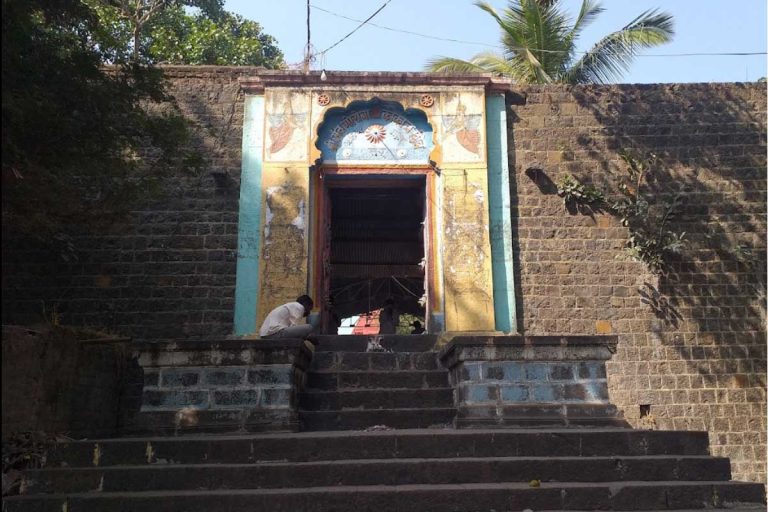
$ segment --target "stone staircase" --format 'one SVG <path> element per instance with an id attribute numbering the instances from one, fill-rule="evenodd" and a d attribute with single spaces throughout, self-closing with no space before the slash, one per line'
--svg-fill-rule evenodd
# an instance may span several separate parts
<path id="1" fill-rule="evenodd" d="M 302 511 L 311 512 L 348 511 L 407 512 L 613 510 L 683 511 L 720 508 L 741 511 L 765 510 L 765 490 L 762 484 L 731 481 L 729 459 L 710 456 L 707 432 L 645 431 L 613 426 L 589 426 L 516 428 L 498 423 L 495 428 L 453 428 L 461 393 L 454 396 L 455 380 L 440 365 L 432 336 L 386 338 L 384 345 L 393 353 L 365 353 L 366 337 L 322 338 L 305 375 L 307 384 L 297 398 L 299 432 L 205 434 L 195 431 L 183 436 L 152 435 L 61 443 L 49 455 L 45 469 L 26 472 L 24 495 L 4 499 L 3 512 L 180 511 Z M 481 368 L 479 385 L 485 386 L 486 367 Z"/>
<path id="2" fill-rule="evenodd" d="M 439 366 L 435 352 L 429 351 L 436 341 L 435 336 L 388 336 L 383 343 L 384 347 L 394 352 L 365 352 L 368 336 L 322 336 L 308 372 L 306 387 L 299 400 L 299 415 L 302 431 L 347 430 L 359 430 L 373 427 L 408 428 L 450 427 L 456 413 L 453 396 L 447 370 Z"/>
<path id="3" fill-rule="evenodd" d="M 27 495 L 5 499 L 3 509 L 8 512 L 77 511 L 452 511 L 591 510 L 687 510 L 710 508 L 764 511 L 763 485 L 729 481 L 729 460 L 708 456 L 707 433 L 644 431 L 609 429 L 495 430 L 414 429 L 367 432 L 312 432 L 289 434 L 131 438 L 76 442 L 60 445 L 50 457 L 47 469 L 27 472 Z M 531 480 L 542 482 L 532 487 Z"/>

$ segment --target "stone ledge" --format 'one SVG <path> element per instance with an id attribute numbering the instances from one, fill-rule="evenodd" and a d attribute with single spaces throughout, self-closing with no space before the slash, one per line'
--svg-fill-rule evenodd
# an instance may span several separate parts
<path id="1" fill-rule="evenodd" d="M 437 355 L 444 367 L 451 369 L 461 361 L 546 361 L 609 360 L 615 351 L 618 341 L 618 336 L 506 336 L 477 335 L 473 336 L 455 336 Z"/>

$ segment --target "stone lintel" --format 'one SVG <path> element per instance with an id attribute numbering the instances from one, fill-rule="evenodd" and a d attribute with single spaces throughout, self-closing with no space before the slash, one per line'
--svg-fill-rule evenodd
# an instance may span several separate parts
<path id="1" fill-rule="evenodd" d="M 460 335 L 455 337 L 437 354 L 444 367 L 450 368 L 463 361 L 492 361 L 533 360 L 609 360 L 616 349 L 619 337 L 610 335 L 600 336 L 529 336 L 511 335 L 507 336 L 487 335 L 478 335 L 466 336 Z"/>
<path id="2" fill-rule="evenodd" d="M 241 87 L 247 92 L 255 94 L 262 93 L 266 87 L 316 87 L 354 85 L 377 86 L 383 85 L 426 86 L 430 87 L 449 86 L 484 86 L 488 92 L 502 92 L 509 91 L 511 86 L 511 80 L 494 76 L 489 73 L 460 74 L 456 73 L 398 72 L 325 71 L 325 79 L 321 78 L 322 72 L 314 71 L 307 73 L 300 71 L 272 70 L 259 71 L 258 76 L 240 79 Z"/>

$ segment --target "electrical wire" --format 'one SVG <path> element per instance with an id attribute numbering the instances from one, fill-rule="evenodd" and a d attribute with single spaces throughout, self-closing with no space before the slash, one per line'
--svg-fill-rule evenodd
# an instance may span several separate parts
<path id="1" fill-rule="evenodd" d="M 369 22 L 373 15 L 364 21 L 360 20 L 336 13 L 318 6 L 311 4 L 312 8 L 340 18 L 361 23 L 358 27 L 345 37 L 347 37 L 366 23 L 377 28 L 390 31 L 436 40 L 463 44 L 476 45 L 505 50 L 508 48 L 502 46 L 479 42 L 440 37 L 406 30 L 389 27 Z M 758 52 L 704 52 L 682 53 L 658 54 L 639 54 L 635 57 L 678 57 L 701 56 L 745 56 L 768 55 L 766 51 Z M 564 50 L 533 49 L 534 52 L 547 53 L 571 53 Z M 587 51 L 578 51 L 577 54 L 587 54 Z"/>
<path id="2" fill-rule="evenodd" d="M 354 29 L 338 41 L 318 54 L 324 55 L 345 40 L 362 27 L 372 19 L 388 5 L 392 0 L 386 0 L 384 4 L 380 7 L 364 21 L 360 22 L 360 24 Z"/>

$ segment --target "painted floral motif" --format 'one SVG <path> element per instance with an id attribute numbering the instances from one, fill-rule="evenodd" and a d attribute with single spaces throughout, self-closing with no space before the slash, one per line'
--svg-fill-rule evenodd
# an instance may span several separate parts
<path id="1" fill-rule="evenodd" d="M 382 143 L 386 136 L 386 130 L 383 125 L 377 124 L 373 124 L 366 129 L 364 133 L 365 138 L 371 143 L 376 144 Z"/>

